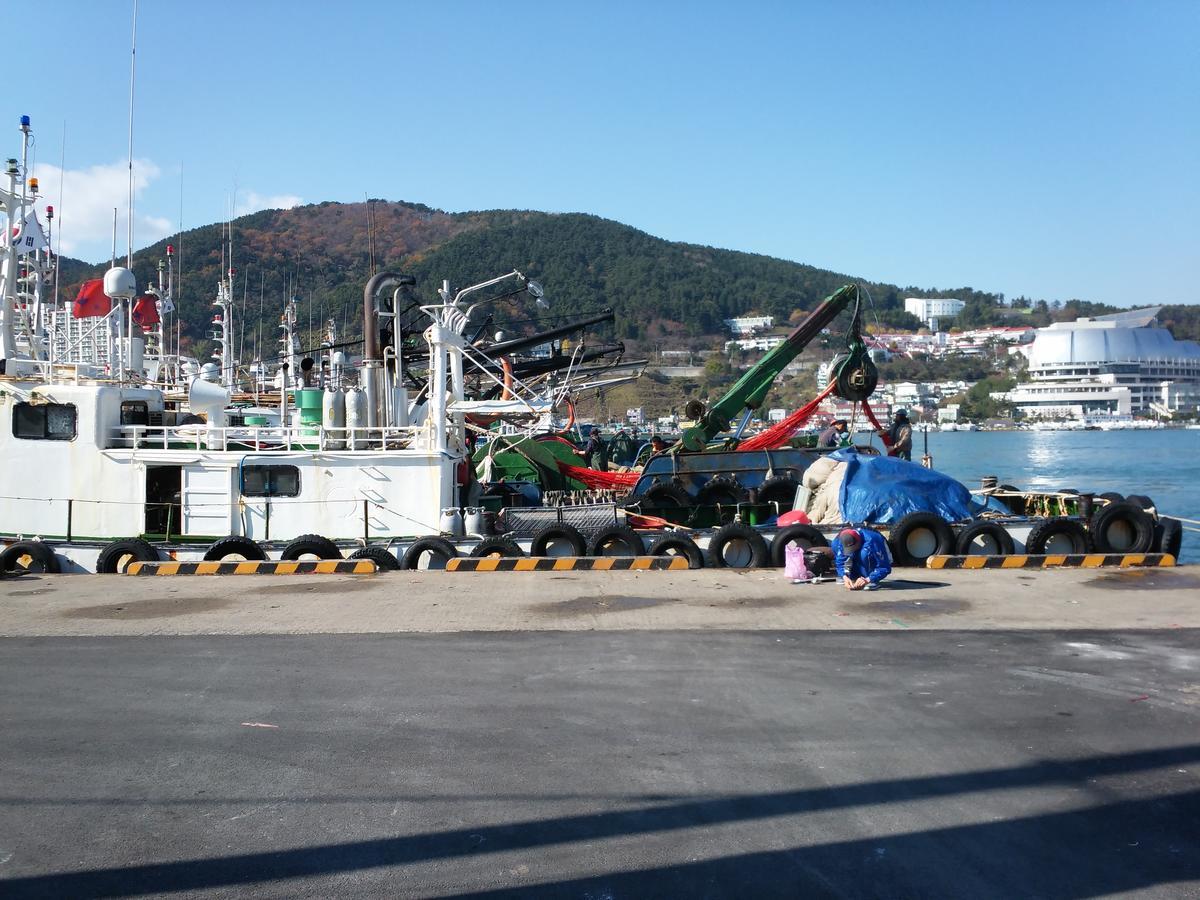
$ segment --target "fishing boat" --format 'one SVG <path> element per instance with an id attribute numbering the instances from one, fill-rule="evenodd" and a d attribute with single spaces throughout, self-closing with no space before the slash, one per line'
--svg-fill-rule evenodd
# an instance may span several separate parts
<path id="1" fill-rule="evenodd" d="M 4 253 L 0 330 L 0 455 L 0 493 L 4 507 L 0 536 L 41 559 L 48 570 L 117 572 L 133 560 L 326 557 L 445 531 L 442 511 L 462 508 L 469 479 L 465 464 L 474 435 L 501 421 L 520 428 L 545 427 L 574 391 L 620 383 L 638 372 L 601 373 L 588 364 L 624 347 L 577 345 L 566 357 L 514 366 L 510 359 L 522 349 L 612 318 L 597 315 L 531 337 L 501 341 L 481 338 L 474 310 L 495 297 L 474 302 L 486 288 L 506 287 L 505 298 L 521 293 L 544 299 L 539 285 L 516 270 L 455 292 L 444 282 L 436 302 L 401 304 L 414 279 L 395 273 L 377 274 L 363 292 L 364 356 L 359 365 L 328 379 L 286 351 L 276 370 L 278 390 L 249 398 L 231 357 L 232 310 L 227 282 L 218 287 L 214 326 L 222 337 L 215 362 L 203 366 L 165 354 L 161 325 L 166 285 L 141 293 L 131 268 L 115 265 L 81 296 L 104 312 L 79 318 L 69 306 L 51 304 L 47 291 L 55 276 L 48 243 L 32 234 L 36 185 L 25 176 L 30 123 L 24 118 L 22 162 L 11 161 L 0 201 L 9 225 Z M 148 296 L 154 305 L 151 337 L 138 322 Z M 272 381 L 260 363 L 255 388 Z M 287 351 L 295 345 L 285 327 Z M 26 227 L 12 236 L 13 222 Z"/>
<path id="2" fill-rule="evenodd" d="M 620 343 L 566 339 L 613 320 L 608 310 L 527 335 L 490 334 L 489 306 L 519 298 L 546 307 L 543 287 L 517 269 L 455 291 L 444 281 L 434 297 L 419 298 L 413 277 L 391 271 L 373 275 L 363 288 L 361 361 L 335 356 L 297 358 L 294 307 L 285 306 L 281 357 L 241 370 L 232 356 L 230 282 L 217 285 L 213 326 L 221 351 L 206 365 L 168 352 L 161 322 L 171 294 L 170 262 L 153 290 L 140 289 L 131 266 L 113 266 L 68 306 L 52 300 L 53 260 L 32 210 L 38 187 L 27 175 L 29 121 L 24 119 L 22 161 L 10 160 L 0 203 L 7 219 L 0 287 L 0 471 L 2 572 L 12 569 L 116 573 L 135 561 L 364 557 L 385 568 L 435 567 L 455 555 L 685 555 L 690 565 L 743 566 L 778 564 L 792 544 L 820 545 L 851 521 L 885 529 L 897 560 L 919 565 L 931 554 L 990 552 L 1083 552 L 1094 545 L 1133 552 L 1178 547 L 1177 521 L 1158 518 L 1152 504 L 1020 492 L 1004 484 L 972 499 L 963 485 L 911 462 L 867 456 L 866 448 L 846 448 L 829 458 L 788 443 L 829 394 L 853 402 L 881 433 L 868 401 L 878 379 L 861 338 L 858 288 L 847 284 L 808 313 L 792 332 L 711 405 L 690 400 L 679 441 L 631 472 L 583 467 L 576 447 L 560 432 L 580 393 L 604 390 L 638 377 L 646 361 L 626 360 Z M 834 361 L 831 380 L 814 399 L 772 427 L 751 436 L 745 429 L 778 375 L 802 348 L 853 304 L 847 351 Z M 783 513 L 813 511 L 821 504 L 819 520 L 786 523 Z"/>

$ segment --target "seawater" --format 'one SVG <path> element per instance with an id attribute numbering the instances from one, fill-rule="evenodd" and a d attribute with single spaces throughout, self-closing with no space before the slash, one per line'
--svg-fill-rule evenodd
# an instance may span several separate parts
<path id="1" fill-rule="evenodd" d="M 1090 493 L 1111 492 L 1148 495 L 1163 515 L 1200 520 L 1200 430 L 1166 429 L 1141 431 L 1094 431 L 930 432 L 927 445 L 935 468 L 975 490 L 984 476 L 996 475 L 1001 483 L 1023 488 L 1051 490 L 1068 488 Z M 1200 563 L 1200 533 L 1184 531 L 1181 562 Z M 913 461 L 918 461 L 923 452 L 924 434 L 914 434 Z"/>

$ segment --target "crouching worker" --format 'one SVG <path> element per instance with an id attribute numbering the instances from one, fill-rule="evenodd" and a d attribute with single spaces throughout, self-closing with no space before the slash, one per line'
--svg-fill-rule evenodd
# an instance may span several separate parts
<path id="1" fill-rule="evenodd" d="M 834 561 L 837 573 L 848 590 L 874 590 L 891 571 L 891 555 L 885 539 L 879 532 L 867 528 L 860 529 L 848 528 L 839 533 L 834 543 Z"/>

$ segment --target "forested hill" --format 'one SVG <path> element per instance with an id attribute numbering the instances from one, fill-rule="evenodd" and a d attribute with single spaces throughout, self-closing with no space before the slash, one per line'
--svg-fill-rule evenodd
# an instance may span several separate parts
<path id="1" fill-rule="evenodd" d="M 374 223 L 374 268 L 407 272 L 417 277 L 417 294 L 432 301 L 443 278 L 458 288 L 516 269 L 542 282 L 552 303 L 551 317 L 612 307 L 617 314 L 616 335 L 641 348 L 711 346 L 722 331 L 722 318 L 753 313 L 774 315 L 781 324 L 846 283 L 862 279 L 772 257 L 662 240 L 617 222 L 583 214 L 552 214 L 529 211 L 489 211 L 450 214 L 417 204 L 370 200 Z M 288 295 L 299 296 L 299 327 L 318 333 L 325 319 L 335 317 L 345 335 L 358 335 L 362 287 L 371 272 L 367 203 L 343 204 L 328 202 L 285 210 L 261 211 L 232 222 L 236 299 L 245 305 L 238 322 L 246 322 L 242 362 L 251 361 L 256 334 L 266 353 L 273 352 L 279 314 Z M 1003 297 L 966 288 L 942 290 L 867 283 L 874 307 L 866 319 L 887 326 L 914 328 L 919 324 L 902 310 L 904 296 L 955 297 L 968 301 L 965 325 L 1020 319 L 1038 322 L 1110 309 L 1089 303 L 1057 309 L 1021 298 L 1007 306 Z M 184 276 L 176 300 L 189 342 L 203 354 L 215 288 L 222 266 L 222 227 L 214 223 L 168 240 L 179 248 Z M 150 282 L 169 241 L 160 241 L 134 255 L 139 284 Z M 1185 337 L 1200 334 L 1200 308 L 1186 307 L 1176 323 Z M 64 287 L 68 293 L 85 277 L 100 275 L 106 266 L 64 269 Z M 530 310 L 497 309 L 497 320 L 523 318 Z"/>

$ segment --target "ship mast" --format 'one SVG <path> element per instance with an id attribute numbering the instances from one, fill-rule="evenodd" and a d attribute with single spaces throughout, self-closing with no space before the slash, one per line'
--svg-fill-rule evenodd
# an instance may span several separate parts
<path id="1" fill-rule="evenodd" d="M 0 292 L 0 359 L 11 360 L 16 358 L 15 319 L 17 312 L 17 288 L 19 273 L 17 262 L 18 250 L 14 229 L 23 227 L 26 216 L 27 193 L 22 165 L 14 157 L 6 161 L 4 173 L 7 177 L 7 190 L 0 190 L 0 203 L 8 214 L 8 227 L 4 245 L 5 250 L 2 277 L 3 288 Z M 27 159 L 30 130 L 30 118 L 22 115 L 19 128 L 22 133 L 22 160 Z M 18 194 L 18 180 L 20 180 L 20 189 Z"/>
<path id="2" fill-rule="evenodd" d="M 214 332 L 211 337 L 219 342 L 219 346 L 212 354 L 213 358 L 218 361 L 221 371 L 221 384 L 228 389 L 233 389 L 236 383 L 236 361 L 233 354 L 232 326 L 233 304 L 233 285 L 235 270 L 230 266 L 225 276 L 218 282 L 216 297 L 212 303 L 219 310 L 213 319 Z"/>

